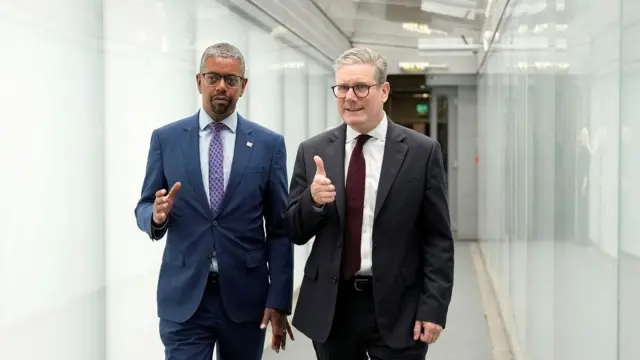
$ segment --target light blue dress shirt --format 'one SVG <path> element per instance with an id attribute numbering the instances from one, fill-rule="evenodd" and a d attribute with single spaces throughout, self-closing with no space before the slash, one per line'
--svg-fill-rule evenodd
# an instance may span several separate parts
<path id="1" fill-rule="evenodd" d="M 207 201 L 210 197 L 209 190 L 209 149 L 212 136 L 212 125 L 213 120 L 202 108 L 199 112 L 199 143 L 200 161 L 202 177 L 205 192 L 207 196 Z M 223 145 L 223 157 L 224 187 L 227 188 L 229 180 L 234 153 L 238 118 L 237 112 L 235 111 L 222 121 L 227 127 L 221 134 Z M 213 273 L 218 271 L 218 265 L 215 252 L 213 252 L 210 269 Z"/>

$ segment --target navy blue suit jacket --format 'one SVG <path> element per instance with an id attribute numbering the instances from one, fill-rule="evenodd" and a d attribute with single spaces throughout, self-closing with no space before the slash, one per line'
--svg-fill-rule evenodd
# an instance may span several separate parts
<path id="1" fill-rule="evenodd" d="M 286 233 L 284 215 L 288 194 L 285 145 L 283 136 L 238 116 L 234 155 L 229 181 L 219 210 L 215 214 L 210 208 L 202 180 L 200 163 L 198 114 L 154 130 L 152 134 L 145 176 L 140 199 L 135 210 L 138 227 L 156 241 L 167 234 L 158 283 L 157 298 L 159 317 L 177 322 L 186 321 L 195 313 L 203 296 L 209 273 L 210 257 L 215 239 L 222 301 L 229 317 L 236 322 L 260 321 L 265 308 L 275 308 L 291 314 L 293 283 L 293 246 Z M 171 188 L 177 181 L 183 184 L 177 195 L 165 231 L 158 232 L 151 227 L 152 209 L 156 191 Z"/>

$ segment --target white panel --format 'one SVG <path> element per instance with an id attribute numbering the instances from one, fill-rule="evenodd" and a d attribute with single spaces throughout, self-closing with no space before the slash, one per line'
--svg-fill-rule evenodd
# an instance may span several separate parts
<path id="1" fill-rule="evenodd" d="M 247 90 L 245 94 L 249 104 L 249 115 L 251 120 L 280 133 L 283 131 L 283 117 L 282 113 L 283 97 L 283 69 L 281 62 L 281 55 L 284 45 L 268 33 L 252 25 L 249 40 L 248 75 L 249 80 Z"/>
<path id="2" fill-rule="evenodd" d="M 631 340 L 637 324 L 637 292 L 638 259 L 624 252 L 623 238 L 630 244 L 636 237 L 629 230 L 636 213 L 625 201 L 633 202 L 633 192 L 624 193 L 625 175 L 625 147 L 633 143 L 625 134 L 625 122 L 632 125 L 635 118 L 630 112 L 635 72 L 625 73 L 620 64 L 634 46 L 621 39 L 621 16 L 628 14 L 632 1 L 512 1 L 508 4 L 494 43 L 488 51 L 479 86 L 479 226 L 483 249 L 516 350 L 528 359 L 587 360 L 612 359 L 634 359 L 638 357 L 637 341 Z M 594 327 L 602 334 L 595 343 L 591 338 Z M 494 10 L 493 25 L 502 7 Z"/>
<path id="3" fill-rule="evenodd" d="M 477 148 L 477 115 L 478 111 L 477 102 L 477 87 L 465 86 L 458 87 L 457 106 L 457 130 L 455 135 L 457 138 L 456 160 L 457 164 L 457 197 L 458 237 L 464 239 L 478 239 L 477 224 L 478 217 L 477 206 L 478 193 L 477 180 L 478 163 L 476 162 Z"/>
<path id="4" fill-rule="evenodd" d="M 330 96 L 327 97 L 327 129 L 338 125 L 343 122 L 338 111 L 337 104 L 337 100 L 333 94 L 334 93 L 330 93 Z M 335 76 L 333 72 L 332 74 L 327 76 L 326 81 L 328 87 L 335 85 Z"/>
<path id="5" fill-rule="evenodd" d="M 197 112 L 194 101 L 196 94 L 195 75 L 198 70 L 194 58 L 199 57 L 194 50 L 196 8 L 193 1 L 172 2 L 109 0 L 104 3 L 105 55 L 106 172 L 107 216 L 107 348 L 108 360 L 136 358 L 162 358 L 164 353 L 158 334 L 158 323 L 155 292 L 164 241 L 153 242 L 137 228 L 132 211 L 139 197 L 146 164 L 151 131 L 156 128 Z"/>
<path id="6" fill-rule="evenodd" d="M 308 136 L 314 136 L 324 131 L 327 127 L 327 108 L 326 104 L 329 97 L 333 98 L 330 87 L 327 86 L 326 79 L 332 70 L 324 68 L 312 59 L 309 59 L 308 96 Z"/>
<path id="7" fill-rule="evenodd" d="M 620 93 L 621 97 L 620 120 L 620 172 L 619 249 L 620 253 L 619 264 L 619 345 L 618 354 L 620 360 L 634 360 L 640 357 L 640 343 L 637 336 L 637 321 L 640 317 L 640 288 L 638 284 L 640 269 L 640 227 L 637 214 L 640 210 L 640 193 L 638 185 L 640 181 L 640 169 L 637 165 L 640 152 L 640 102 L 637 97 L 640 92 L 640 27 L 640 3 L 632 0 L 623 0 L 622 5 L 621 60 Z"/>
<path id="8" fill-rule="evenodd" d="M 307 108 L 308 94 L 307 96 L 308 87 L 307 80 L 308 65 L 304 56 L 294 49 L 285 49 L 283 52 L 283 62 L 286 64 L 299 64 L 303 66 L 294 66 L 284 68 L 284 91 L 282 95 L 284 102 L 284 133 L 287 150 L 288 175 L 290 181 L 293 171 L 298 145 L 307 138 L 308 117 Z M 294 283 L 296 287 L 301 283 L 304 266 L 308 255 L 308 251 L 307 247 L 295 246 L 294 251 L 295 256 L 294 265 Z"/>
<path id="9" fill-rule="evenodd" d="M 103 92 L 101 40 L 102 5 L 100 1 L 72 0 L 61 2 L 32 0 L 2 2 L 0 14 L 0 41 L 3 45 L 0 72 L 0 96 L 2 103 L 0 110 L 0 186 L 4 191 L 4 203 L 0 218 L 0 338 L 0 359 L 62 359 L 69 360 L 104 359 L 104 267 Z"/>

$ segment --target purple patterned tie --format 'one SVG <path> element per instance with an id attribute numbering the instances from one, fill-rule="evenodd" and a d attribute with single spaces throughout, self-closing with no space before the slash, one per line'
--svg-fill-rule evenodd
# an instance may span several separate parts
<path id="1" fill-rule="evenodd" d="M 214 213 L 218 210 L 224 194 L 224 177 L 223 162 L 224 158 L 221 134 L 226 127 L 225 123 L 216 122 L 212 122 L 212 136 L 209 151 L 209 190 L 210 204 L 211 208 Z"/>

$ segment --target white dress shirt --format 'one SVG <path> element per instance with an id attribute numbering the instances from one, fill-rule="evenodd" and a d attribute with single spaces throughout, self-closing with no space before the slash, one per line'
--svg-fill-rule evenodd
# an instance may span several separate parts
<path id="1" fill-rule="evenodd" d="M 362 231 L 361 240 L 361 267 L 357 274 L 362 275 L 372 275 L 372 240 L 373 224 L 377 193 L 382 166 L 388 123 L 386 113 L 383 113 L 383 118 L 378 126 L 368 133 L 371 137 L 363 146 L 363 154 L 366 168 L 364 201 Z M 345 184 L 348 171 L 350 159 L 356 143 L 356 137 L 361 135 L 348 125 L 346 129 L 345 148 Z"/>

